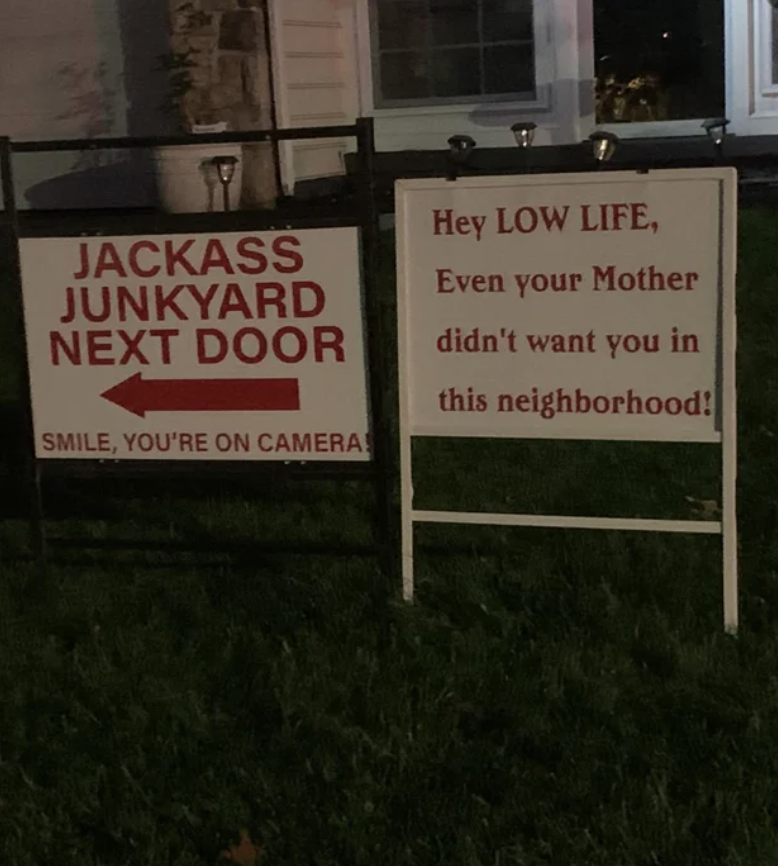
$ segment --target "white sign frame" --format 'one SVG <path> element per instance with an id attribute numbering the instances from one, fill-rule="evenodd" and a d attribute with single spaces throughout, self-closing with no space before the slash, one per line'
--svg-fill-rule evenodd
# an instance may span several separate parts
<path id="1" fill-rule="evenodd" d="M 737 172 L 730 168 L 655 170 L 639 176 L 647 182 L 663 182 L 690 179 L 715 183 L 718 187 L 719 213 L 719 329 L 718 339 L 720 431 L 683 441 L 721 444 L 722 496 L 720 521 L 641 519 L 421 510 L 413 508 L 412 437 L 466 437 L 485 434 L 460 428 L 456 430 L 414 426 L 411 404 L 412 371 L 409 357 L 410 299 L 409 261 L 414 249 L 407 235 L 407 215 L 415 192 L 439 191 L 456 182 L 457 187 L 471 190 L 549 185 L 622 183 L 635 180 L 635 172 L 615 171 L 579 174 L 466 177 L 454 181 L 432 178 L 399 180 L 395 183 L 399 411 L 402 571 L 403 599 L 414 600 L 414 524 L 421 523 L 611 530 L 721 535 L 723 564 L 723 618 L 726 631 L 736 633 L 739 620 L 738 593 L 738 553 L 736 503 L 737 447 L 735 278 L 736 274 Z M 525 432 L 519 428 L 510 438 L 552 438 L 597 440 L 662 441 L 663 436 L 599 436 Z"/>

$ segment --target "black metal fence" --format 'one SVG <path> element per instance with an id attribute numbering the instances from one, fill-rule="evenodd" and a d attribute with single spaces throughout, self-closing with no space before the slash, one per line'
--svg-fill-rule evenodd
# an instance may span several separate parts
<path id="1" fill-rule="evenodd" d="M 473 149 L 463 163 L 451 149 L 424 153 L 376 153 L 373 119 L 361 118 L 352 125 L 160 138 L 120 138 L 23 142 L 0 139 L 0 167 L 4 204 L 2 225 L 7 243 L 5 277 L 0 285 L 0 316 L 13 318 L 14 325 L 2 332 L 17 343 L 12 349 L 18 362 L 22 397 L 13 403 L 0 403 L 0 516 L 21 518 L 30 522 L 33 555 L 50 556 L 55 549 L 78 548 L 222 552 L 293 549 L 297 552 L 380 554 L 387 568 L 396 574 L 396 463 L 391 429 L 395 416 L 393 341 L 384 334 L 392 319 L 384 314 L 392 298 L 382 296 L 379 274 L 379 212 L 392 212 L 393 181 L 398 177 L 445 176 L 452 172 L 466 174 L 502 174 L 589 171 L 599 168 L 589 142 L 562 148 Z M 31 237 L 80 237 L 319 228 L 354 227 L 359 231 L 362 281 L 365 305 L 372 453 L 370 463 L 223 461 L 51 460 L 36 458 L 22 304 L 19 240 Z M 346 160 L 348 170 L 341 194 L 316 203 L 306 202 L 264 210 L 238 210 L 215 213 L 166 213 L 156 210 L 28 212 L 17 209 L 14 181 L 15 155 L 76 151 L 127 150 L 174 145 L 271 143 L 275 149 L 281 141 L 350 138 L 356 145 Z M 366 545 L 283 543 L 264 538 L 241 542 L 206 539 L 140 541 L 97 538 L 49 531 L 52 518 L 100 518 L 108 498 L 159 496 L 160 490 L 207 496 L 217 490 L 244 491 L 251 495 L 289 481 L 364 481 L 374 492 L 374 539 Z M 606 168 L 636 170 L 732 163 L 740 169 L 769 169 L 778 159 L 764 141 L 739 142 L 733 138 L 723 150 L 715 151 L 704 141 L 671 143 L 623 142 Z"/>
<path id="2" fill-rule="evenodd" d="M 14 350 L 21 380 L 21 398 L 2 404 L 0 446 L 5 452 L 1 516 L 27 520 L 31 529 L 30 556 L 53 558 L 62 549 L 88 549 L 178 552 L 239 553 L 288 550 L 317 553 L 379 555 L 387 571 L 394 572 L 396 551 L 392 503 L 395 465 L 390 427 L 393 389 L 389 387 L 390 341 L 385 338 L 378 274 L 379 227 L 374 185 L 374 133 L 372 119 L 358 119 L 354 125 L 164 138 L 115 138 L 18 143 L 0 138 L 0 166 L 4 204 L 2 222 L 8 244 L 6 270 L 0 288 L 5 295 L 0 314 L 15 319 L 8 332 L 20 337 Z M 43 459 L 36 455 L 27 349 L 24 332 L 20 239 L 34 237 L 87 237 L 208 232 L 295 230 L 338 227 L 356 227 L 360 241 L 362 292 L 365 305 L 371 458 L 368 462 L 195 461 Z M 78 211 L 38 214 L 18 210 L 14 180 L 14 155 L 24 153 L 144 148 L 172 145 L 271 142 L 327 138 L 353 138 L 357 170 L 349 182 L 349 194 L 305 209 L 236 210 L 213 213 L 99 213 Z M 90 537 L 85 533 L 51 532 L 52 519 L 106 517 L 108 497 L 155 497 L 180 491 L 208 497 L 215 489 L 256 493 L 291 480 L 317 481 L 326 479 L 355 480 L 368 484 L 374 493 L 373 538 L 365 544 L 292 542 L 271 539 L 231 540 L 198 539 L 157 541 Z"/>
<path id="3" fill-rule="evenodd" d="M 743 136 L 727 135 L 717 148 L 701 128 L 699 135 L 667 138 L 621 138 L 606 166 L 598 166 L 591 139 L 572 144 L 534 146 L 523 149 L 508 143 L 502 147 L 480 147 L 477 140 L 465 163 L 458 168 L 462 174 L 481 175 L 551 174 L 594 171 L 602 168 L 613 171 L 642 171 L 719 166 L 730 166 L 737 169 L 739 178 L 739 196 L 743 203 L 774 203 L 778 198 L 778 136 Z M 377 152 L 375 156 L 376 189 L 380 210 L 385 213 L 393 212 L 394 181 L 401 178 L 445 177 L 450 173 L 452 165 L 451 151 L 443 135 L 438 150 Z M 347 154 L 346 161 L 349 171 L 355 175 L 360 170 L 356 154 Z"/>

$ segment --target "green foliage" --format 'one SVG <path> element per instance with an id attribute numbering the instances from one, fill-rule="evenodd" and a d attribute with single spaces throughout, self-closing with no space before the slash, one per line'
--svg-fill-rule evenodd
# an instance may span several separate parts
<path id="1" fill-rule="evenodd" d="M 189 124 L 184 101 L 193 88 L 192 70 L 197 65 L 194 59 L 197 53 L 193 48 L 185 51 L 168 53 L 161 58 L 162 68 L 168 73 L 168 87 L 163 104 L 164 112 L 173 120 L 179 132 L 189 132 Z"/>
<path id="2" fill-rule="evenodd" d="M 192 125 L 198 120 L 193 115 L 190 100 L 195 87 L 192 71 L 198 66 L 196 58 L 201 52 L 188 41 L 187 34 L 209 26 L 212 22 L 212 15 L 196 9 L 189 3 L 185 3 L 175 11 L 176 25 L 180 29 L 172 39 L 173 46 L 169 52 L 160 57 L 161 66 L 168 76 L 168 88 L 162 105 L 166 113 L 174 122 L 178 131 L 184 133 L 190 133 Z"/>

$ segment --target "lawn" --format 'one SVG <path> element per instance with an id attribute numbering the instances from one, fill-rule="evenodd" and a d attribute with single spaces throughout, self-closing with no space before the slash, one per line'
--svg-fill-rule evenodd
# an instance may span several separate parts
<path id="1" fill-rule="evenodd" d="M 264 843 L 266 864 L 449 866 L 759 866 L 773 862 L 778 845 L 778 519 L 778 351 L 775 347 L 778 221 L 770 210 L 741 211 L 738 285 L 742 630 L 737 640 L 722 634 L 719 550 L 717 538 L 455 527 L 420 527 L 418 541 L 437 549 L 419 553 L 416 605 L 404 607 L 371 560 L 270 556 L 198 567 L 141 567 L 120 554 L 110 569 L 95 562 L 46 569 L 7 562 L 0 574 L 0 863 L 12 866 L 202 866 L 213 862 L 226 837 L 246 826 Z M 425 441 L 414 448 L 420 508 L 455 507 L 637 517 L 692 517 L 696 501 L 720 498 L 715 446 Z M 265 489 L 255 498 L 225 494 L 201 501 L 168 495 L 105 505 L 124 520 L 59 525 L 57 530 L 160 538 L 257 537 L 366 539 L 371 500 L 362 485 L 351 483 Z M 7 351 L 0 366 L 0 385 L 10 397 L 16 369 Z M 23 528 L 9 521 L 0 531 L 5 550 L 18 546 Z M 2 346 L 12 344 L 14 330 L 0 322 Z"/>

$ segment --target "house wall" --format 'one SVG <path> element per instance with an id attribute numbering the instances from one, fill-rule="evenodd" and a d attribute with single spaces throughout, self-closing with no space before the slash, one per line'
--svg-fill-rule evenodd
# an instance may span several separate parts
<path id="1" fill-rule="evenodd" d="M 169 4 L 158 0 L 70 0 L 58 4 L 47 0 L 4 0 L 0 7 L 0 132 L 17 140 L 163 134 L 175 131 L 163 105 L 168 81 L 160 60 L 170 49 L 168 36 Z M 272 25 L 278 121 L 283 126 L 350 123 L 359 113 L 351 31 L 342 26 L 343 0 L 269 0 L 270 23 L 264 21 L 259 0 L 197 0 L 220 21 L 225 13 L 263 18 L 262 28 Z M 130 206 L 148 206 L 155 201 L 153 165 L 149 151 L 17 155 L 14 157 L 18 205 L 23 208 Z M 231 111 L 232 128 L 249 129 L 272 126 L 269 72 L 263 33 L 257 41 L 255 70 L 245 70 L 245 58 L 228 48 L 214 53 L 214 74 L 219 74 L 218 100 L 235 102 L 235 88 L 228 74 L 234 67 L 252 92 L 261 94 L 261 112 Z M 342 156 L 352 142 L 331 140 L 293 143 L 284 147 L 283 170 L 289 192 L 299 180 L 337 175 L 344 171 Z M 273 198 L 266 153 L 250 153 L 247 169 L 256 201 Z M 196 37 L 211 44 L 215 33 L 203 33 Z"/>
<path id="2" fill-rule="evenodd" d="M 177 56 L 190 56 L 194 64 L 189 73 L 190 89 L 171 106 L 182 126 L 177 133 L 191 132 L 195 125 L 225 122 L 230 131 L 254 131 L 270 129 L 274 123 L 270 60 L 268 54 L 268 23 L 262 0 L 168 0 L 171 26 L 170 46 Z M 244 145 L 242 149 L 242 176 L 241 205 L 248 208 L 273 205 L 278 195 L 273 145 L 265 142 Z"/>
<path id="3" fill-rule="evenodd" d="M 74 0 L 67 4 L 51 4 L 46 0 L 5 0 L 0 9 L 0 123 L 4 132 L 22 138 L 63 136 L 82 131 L 99 135 L 115 125 L 121 106 L 118 77 L 120 72 L 101 49 L 101 41 L 116 10 L 109 2 L 97 3 L 93 0 Z"/>
<path id="4" fill-rule="evenodd" d="M 543 0 L 537 31 L 541 99 L 533 107 L 525 104 L 470 105 L 384 110 L 374 107 L 368 0 L 269 0 L 277 122 L 283 126 L 351 123 L 360 114 L 375 116 L 379 150 L 440 149 L 453 133 L 471 133 L 480 146 L 514 146 L 509 127 L 517 119 L 533 119 L 538 125 L 537 144 L 558 144 L 582 140 L 594 127 L 593 107 L 592 0 Z M 168 49 L 167 4 L 158 0 L 4 0 L 0 5 L 0 133 L 18 140 L 157 134 L 171 131 L 161 103 L 167 81 L 159 59 Z M 21 207 L 85 207 L 115 204 L 148 205 L 154 198 L 150 153 L 20 154 L 15 159 L 17 196 Z M 778 87 L 772 76 L 773 13 L 768 0 L 726 0 L 727 112 L 736 135 L 778 134 Z M 293 142 L 283 147 L 283 181 L 289 193 L 299 181 L 342 174 L 342 152 L 354 149 L 352 141 Z M 660 134 L 699 134 L 699 122 L 690 120 Z M 657 125 L 635 124 L 618 134 L 656 135 Z"/>
<path id="5" fill-rule="evenodd" d="M 160 43 L 156 37 L 160 4 L 154 0 L 72 0 L 57 4 L 47 0 L 4 0 L 0 7 L 0 132 L 17 140 L 27 140 L 144 134 L 159 129 L 158 106 L 149 103 L 159 89 L 160 72 L 155 70 Z M 137 181 L 130 184 L 129 155 L 115 152 L 95 152 L 88 154 L 69 153 L 15 156 L 14 165 L 19 207 L 53 207 L 65 205 L 99 206 L 111 195 L 124 195 L 130 203 L 146 203 L 149 189 L 143 180 L 151 175 L 140 154 L 131 155 Z"/>

